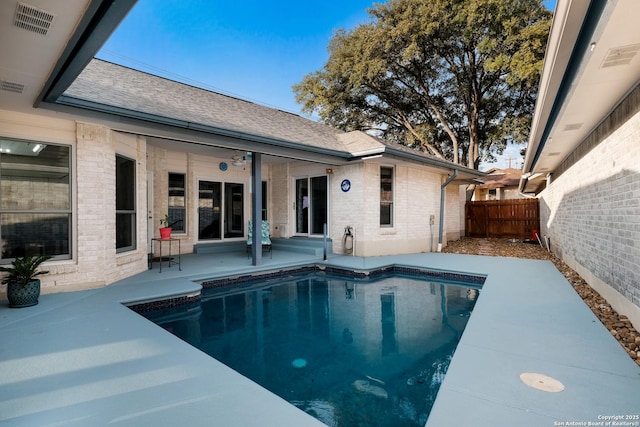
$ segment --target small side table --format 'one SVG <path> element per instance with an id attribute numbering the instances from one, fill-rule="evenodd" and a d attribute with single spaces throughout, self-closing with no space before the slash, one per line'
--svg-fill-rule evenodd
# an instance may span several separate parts
<path id="1" fill-rule="evenodd" d="M 174 238 L 165 239 L 157 238 L 152 238 L 152 247 L 155 241 L 159 243 L 159 259 L 160 267 L 159 272 L 162 273 L 163 255 L 163 246 L 166 241 L 169 245 L 168 262 L 168 267 L 170 268 L 172 264 L 177 264 L 180 272 L 181 270 L 181 244 L 180 239 Z M 172 243 L 176 241 L 178 242 L 178 260 L 176 261 L 172 260 Z M 151 265 L 153 268 L 153 257 L 152 255 Z M 152 249 L 153 252 L 153 246 Z"/>

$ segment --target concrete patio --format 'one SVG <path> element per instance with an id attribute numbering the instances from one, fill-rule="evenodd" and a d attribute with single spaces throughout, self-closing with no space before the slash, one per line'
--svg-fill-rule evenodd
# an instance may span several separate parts
<path id="1" fill-rule="evenodd" d="M 182 257 L 182 272 L 176 266 L 155 268 L 102 289 L 42 295 L 38 306 L 10 310 L 4 302 L 0 307 L 0 330 L 4 341 L 0 351 L 0 423 L 9 426 L 93 426 L 104 425 L 129 426 L 151 425 L 158 426 L 311 426 L 323 424 L 123 306 L 132 303 L 199 293 L 201 280 L 232 275 L 245 275 L 315 264 L 359 270 L 375 269 L 392 264 L 484 275 L 488 276 L 433 407 L 427 426 L 551 426 L 612 421 L 612 415 L 628 425 L 640 425 L 640 368 L 632 361 L 550 262 L 507 258 L 432 253 L 366 258 L 331 255 L 325 262 L 321 256 L 274 250 L 273 258 L 264 257 L 262 267 L 253 267 L 245 254 L 191 254 Z M 562 392 L 546 392 L 525 385 L 520 378 L 521 373 L 541 373 L 562 382 Z"/>

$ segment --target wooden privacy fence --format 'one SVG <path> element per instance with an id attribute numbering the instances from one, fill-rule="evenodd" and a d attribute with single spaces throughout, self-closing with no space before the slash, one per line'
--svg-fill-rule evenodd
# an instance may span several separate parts
<path id="1" fill-rule="evenodd" d="M 539 199 L 511 199 L 509 200 L 498 200 L 467 202 L 465 208 L 465 216 L 466 220 L 465 235 L 469 237 L 492 237 L 525 239 L 532 238 L 532 231 L 537 230 L 539 235 L 540 226 Z"/>

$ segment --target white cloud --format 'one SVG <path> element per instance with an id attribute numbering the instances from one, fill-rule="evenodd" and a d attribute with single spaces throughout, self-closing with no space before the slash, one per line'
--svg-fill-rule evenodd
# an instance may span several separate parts
<path id="1" fill-rule="evenodd" d="M 518 145 L 510 144 L 504 150 L 502 155 L 496 155 L 497 161 L 492 163 L 485 162 L 481 162 L 479 169 L 483 172 L 492 168 L 496 168 L 505 169 L 510 167 L 521 170 L 524 159 L 520 154 L 520 152 L 525 145 L 523 144 Z"/>

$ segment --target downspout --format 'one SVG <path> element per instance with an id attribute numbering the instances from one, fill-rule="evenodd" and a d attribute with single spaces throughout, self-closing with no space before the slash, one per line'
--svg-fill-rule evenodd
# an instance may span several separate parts
<path id="1" fill-rule="evenodd" d="M 458 174 L 458 170 L 454 169 L 452 174 L 441 186 L 440 209 L 439 232 L 439 238 L 438 243 L 437 252 L 441 252 L 442 250 L 443 232 L 444 214 L 445 192 L 445 188 L 456 178 Z"/>

